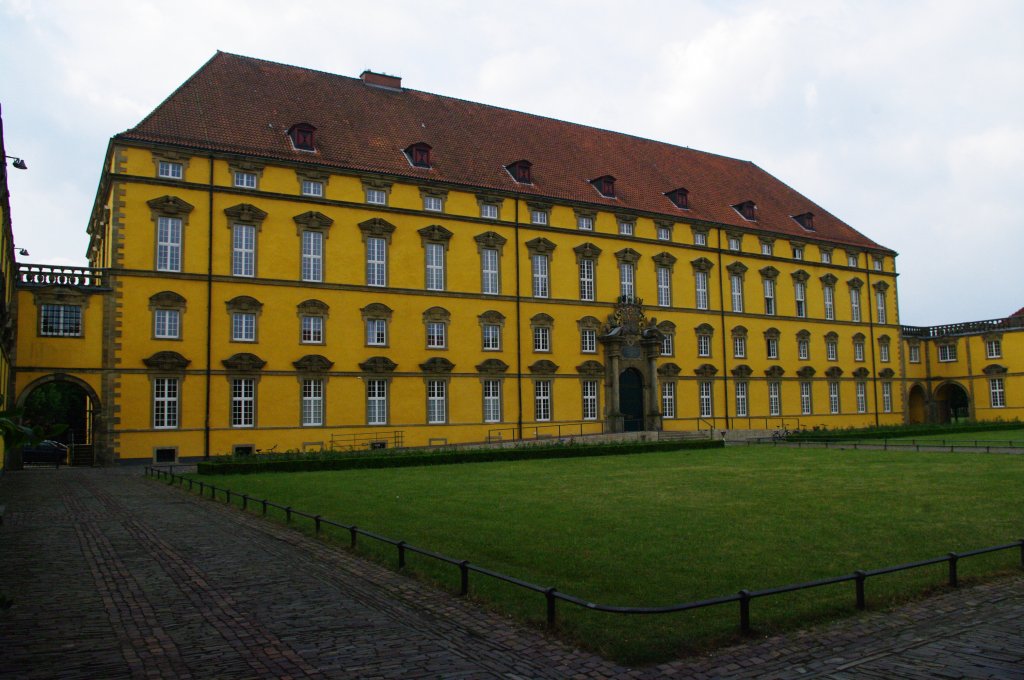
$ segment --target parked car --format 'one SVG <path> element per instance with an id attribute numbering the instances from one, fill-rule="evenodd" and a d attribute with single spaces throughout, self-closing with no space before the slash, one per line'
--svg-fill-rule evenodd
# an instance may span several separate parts
<path id="1" fill-rule="evenodd" d="M 57 466 L 67 463 L 68 452 L 68 448 L 66 444 L 53 440 L 43 440 L 34 445 L 25 447 L 22 452 L 22 461 L 24 465 L 34 465 L 45 464 Z"/>

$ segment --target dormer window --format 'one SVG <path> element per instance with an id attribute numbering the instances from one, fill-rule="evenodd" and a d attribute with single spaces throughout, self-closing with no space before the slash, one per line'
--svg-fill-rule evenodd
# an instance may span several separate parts
<path id="1" fill-rule="evenodd" d="M 430 154 L 432 147 L 424 142 L 420 142 L 411 145 L 404 150 L 407 157 L 412 166 L 422 168 L 431 168 L 431 163 Z"/>
<path id="2" fill-rule="evenodd" d="M 295 149 L 305 151 L 315 151 L 314 138 L 315 127 L 307 123 L 298 123 L 290 127 L 287 133 L 290 138 Z"/>
<path id="3" fill-rule="evenodd" d="M 516 182 L 522 184 L 532 184 L 532 180 L 531 173 L 532 163 L 526 160 L 520 160 L 505 166 L 506 169 Z"/>
<path id="4" fill-rule="evenodd" d="M 684 188 L 678 188 L 664 194 L 667 196 L 677 208 L 684 209 L 689 209 L 688 191 Z"/>
<path id="5" fill-rule="evenodd" d="M 815 231 L 814 221 L 814 217 L 813 213 L 808 212 L 798 215 L 792 216 L 794 220 L 798 222 L 806 231 Z"/>
<path id="6" fill-rule="evenodd" d="M 588 181 L 597 189 L 601 196 L 611 198 L 616 198 L 615 187 L 615 178 L 610 175 L 606 175 Z"/>
<path id="7" fill-rule="evenodd" d="M 756 204 L 752 201 L 745 201 L 743 202 L 732 206 L 745 220 L 752 221 L 757 221 L 757 215 Z"/>

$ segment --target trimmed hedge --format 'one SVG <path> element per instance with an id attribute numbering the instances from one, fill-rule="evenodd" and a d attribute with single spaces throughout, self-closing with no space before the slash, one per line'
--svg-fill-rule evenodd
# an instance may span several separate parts
<path id="1" fill-rule="evenodd" d="M 879 439 L 898 437 L 911 437 L 921 435 L 947 434 L 982 431 L 1017 429 L 1024 428 L 1024 421 L 1008 421 L 980 422 L 944 425 L 936 424 L 927 424 L 855 429 L 827 430 L 810 430 L 792 433 L 786 438 L 790 440 L 816 440 Z"/>
<path id="2" fill-rule="evenodd" d="M 509 447 L 468 450 L 417 451 L 408 453 L 384 454 L 311 454 L 295 454 L 289 457 L 276 456 L 272 459 L 235 458 L 198 462 L 197 469 L 198 474 L 242 474 L 262 472 L 293 472 L 404 467 L 485 462 L 623 455 L 672 450 L 721 448 L 725 443 L 720 440 L 693 441 L 629 442 L 595 446 L 577 445 Z"/>

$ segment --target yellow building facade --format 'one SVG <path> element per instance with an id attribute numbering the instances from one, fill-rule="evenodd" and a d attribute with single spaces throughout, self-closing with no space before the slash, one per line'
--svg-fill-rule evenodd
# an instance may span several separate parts
<path id="1" fill-rule="evenodd" d="M 78 385 L 90 402 L 88 437 L 98 461 L 174 461 L 238 451 L 442 444 L 627 431 L 762 430 L 903 423 L 907 393 L 898 311 L 895 253 L 860 234 L 751 163 L 402 88 L 400 79 L 367 72 L 357 80 L 219 53 L 140 125 L 111 139 L 90 224 L 89 268 L 21 267 L 17 395 L 56 380 Z"/>

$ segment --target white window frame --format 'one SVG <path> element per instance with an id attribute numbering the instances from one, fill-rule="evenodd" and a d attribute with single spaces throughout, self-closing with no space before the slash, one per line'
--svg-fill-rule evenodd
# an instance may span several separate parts
<path id="1" fill-rule="evenodd" d="M 577 215 L 577 229 L 583 231 L 594 231 L 594 218 L 589 216 Z"/>
<path id="2" fill-rule="evenodd" d="M 367 346 L 387 346 L 387 319 L 366 319 L 366 342 Z"/>
<path id="3" fill-rule="evenodd" d="M 533 351 L 547 353 L 551 352 L 551 328 L 547 326 L 534 326 L 533 331 Z"/>
<path id="4" fill-rule="evenodd" d="M 366 401 L 367 407 L 366 417 L 367 425 L 386 425 L 388 421 L 388 381 L 385 379 L 368 379 L 366 382 Z"/>
<path id="5" fill-rule="evenodd" d="M 990 396 L 990 408 L 1003 408 L 1006 406 L 1005 393 L 1005 383 L 1002 377 L 989 378 Z"/>
<path id="6" fill-rule="evenodd" d="M 618 231 L 619 235 L 630 236 L 634 236 L 635 227 L 635 223 L 627 221 L 621 220 L 618 223 Z"/>
<path id="7" fill-rule="evenodd" d="M 324 422 L 324 380 L 320 378 L 304 378 L 302 382 L 301 407 L 301 426 L 306 427 L 322 426 Z"/>
<path id="8" fill-rule="evenodd" d="M 1001 358 L 1001 340 L 995 339 L 985 341 L 986 349 L 986 358 L 991 359 Z"/>
<path id="9" fill-rule="evenodd" d="M 423 195 L 423 210 L 433 212 L 443 212 L 443 200 L 440 196 Z"/>
<path id="10" fill-rule="evenodd" d="M 709 418 L 714 417 L 713 402 L 713 384 L 709 381 L 699 381 L 699 415 L 703 418 Z"/>
<path id="11" fill-rule="evenodd" d="M 323 181 L 303 179 L 301 182 L 301 195 L 304 196 L 321 198 L 324 194 L 324 185 Z"/>
<path id="12" fill-rule="evenodd" d="M 859 288 L 850 288 L 851 318 L 852 322 L 861 322 L 861 296 Z"/>
<path id="13" fill-rule="evenodd" d="M 729 251 L 740 252 L 742 248 L 742 241 L 740 237 L 734 236 L 727 236 L 727 247 Z"/>
<path id="14" fill-rule="evenodd" d="M 578 265 L 579 281 L 579 297 L 581 301 L 594 301 L 595 297 L 595 263 L 593 259 L 587 258 L 579 259 Z"/>
<path id="15" fill-rule="evenodd" d="M 255 378 L 234 378 L 231 382 L 231 428 L 251 428 L 255 426 Z"/>
<path id="16" fill-rule="evenodd" d="M 40 323 L 40 336 L 51 337 L 81 337 L 83 332 L 83 311 L 81 305 L 49 304 L 41 304 L 39 313 Z"/>
<path id="17" fill-rule="evenodd" d="M 800 261 L 804 260 L 804 248 L 799 246 L 792 246 L 792 259 Z"/>
<path id="18" fill-rule="evenodd" d="M 482 381 L 483 387 L 483 422 L 488 423 L 502 422 L 502 409 L 501 404 L 502 398 L 501 381 L 494 379 L 487 379 Z"/>
<path id="19" fill-rule="evenodd" d="M 154 338 L 159 339 L 180 339 L 180 310 L 176 309 L 154 309 Z"/>
<path id="20" fill-rule="evenodd" d="M 744 309 L 743 277 L 738 274 L 730 274 L 730 287 L 732 311 L 738 313 L 742 313 Z"/>
<path id="21" fill-rule="evenodd" d="M 500 294 L 500 286 L 499 253 L 497 249 L 491 248 L 484 248 L 480 250 L 481 258 L 481 289 L 483 294 L 492 295 Z"/>
<path id="22" fill-rule="evenodd" d="M 809 360 L 810 352 L 810 343 L 809 339 L 805 338 L 798 338 L 798 360 Z"/>
<path id="23" fill-rule="evenodd" d="M 826 340 L 826 353 L 827 361 L 833 362 L 838 361 L 838 341 L 834 340 Z"/>
<path id="24" fill-rule="evenodd" d="M 861 362 L 865 361 L 865 345 L 864 341 L 855 340 L 853 345 L 854 349 L 854 361 Z"/>
<path id="25" fill-rule="evenodd" d="M 769 416 L 781 416 L 781 385 L 779 381 L 768 381 L 768 398 Z"/>
<path id="26" fill-rule="evenodd" d="M 772 360 L 778 360 L 778 338 L 770 337 L 766 339 L 766 358 Z"/>
<path id="27" fill-rule="evenodd" d="M 664 333 L 661 346 L 661 356 L 674 356 L 674 334 L 670 333 Z"/>
<path id="28" fill-rule="evenodd" d="M 447 349 L 447 344 L 446 340 L 447 336 L 446 330 L 447 324 L 440 321 L 428 321 L 426 324 L 426 345 L 428 349 Z"/>
<path id="29" fill-rule="evenodd" d="M 365 188 L 365 201 L 367 204 L 385 206 L 387 205 L 387 193 L 385 190 L 369 187 Z"/>
<path id="30" fill-rule="evenodd" d="M 301 246 L 302 250 L 300 272 L 301 280 L 307 282 L 323 282 L 323 232 L 308 230 L 302 230 L 301 235 Z"/>
<path id="31" fill-rule="evenodd" d="M 253 189 L 257 189 L 257 175 L 255 172 L 251 172 L 236 170 L 233 177 L 233 186 L 238 188 Z"/>
<path id="32" fill-rule="evenodd" d="M 877 321 L 878 324 L 887 324 L 887 313 L 886 296 L 884 291 L 876 291 Z"/>
<path id="33" fill-rule="evenodd" d="M 761 242 L 761 254 L 764 256 L 773 256 L 773 243 Z"/>
<path id="34" fill-rule="evenodd" d="M 711 357 L 711 336 L 708 334 L 698 334 L 697 339 L 698 357 Z"/>
<path id="35" fill-rule="evenodd" d="M 257 315 L 253 312 L 241 312 L 237 311 L 231 313 L 231 321 L 232 329 L 231 338 L 233 342 L 256 342 L 256 319 Z"/>
<path id="36" fill-rule="evenodd" d="M 635 298 L 635 264 L 628 262 L 620 262 L 619 266 L 620 282 L 620 295 L 627 298 L 631 299 Z"/>
<path id="37" fill-rule="evenodd" d="M 597 353 L 597 333 L 595 329 L 589 328 L 583 328 L 581 331 L 581 353 Z"/>
<path id="38" fill-rule="evenodd" d="M 300 344 L 324 344 L 324 317 L 317 315 L 302 315 L 301 321 Z"/>
<path id="39" fill-rule="evenodd" d="M 920 345 L 908 345 L 908 359 L 909 363 L 920 363 Z"/>
<path id="40" fill-rule="evenodd" d="M 801 281 L 795 281 L 794 286 L 795 316 L 802 318 L 807 318 L 806 292 L 806 283 Z"/>
<path id="41" fill-rule="evenodd" d="M 232 228 L 232 276 L 252 278 L 256 273 L 256 235 L 257 229 L 254 225 L 234 224 Z"/>
<path id="42" fill-rule="evenodd" d="M 532 292 L 534 298 L 550 298 L 550 273 L 549 275 L 550 264 L 549 257 L 545 254 L 538 254 L 531 255 L 532 277 Z"/>
<path id="43" fill-rule="evenodd" d="M 656 236 L 657 240 L 666 241 L 671 241 L 672 234 L 672 230 L 670 228 L 662 226 L 657 226 L 656 231 Z"/>
<path id="44" fill-rule="evenodd" d="M 698 246 L 707 247 L 707 232 L 699 231 L 693 231 L 693 241 L 694 245 Z"/>
<path id="45" fill-rule="evenodd" d="M 541 210 L 530 210 L 530 220 L 532 225 L 541 225 L 546 226 L 548 223 L 548 212 Z"/>
<path id="46" fill-rule="evenodd" d="M 826 320 L 835 320 L 834 292 L 834 287 L 830 285 L 825 285 L 823 288 L 824 314 Z"/>
<path id="47" fill-rule="evenodd" d="M 776 301 L 775 296 L 776 288 L 774 279 L 766 278 L 763 281 L 764 302 L 765 314 L 771 316 L 776 316 Z"/>
<path id="48" fill-rule="evenodd" d="M 829 387 L 829 396 L 830 414 L 836 415 L 841 413 L 840 393 L 838 381 L 831 381 L 828 383 Z"/>
<path id="49" fill-rule="evenodd" d="M 883 413 L 892 413 L 892 382 L 882 382 L 882 397 Z"/>
<path id="50" fill-rule="evenodd" d="M 706 310 L 709 308 L 708 285 L 708 273 L 704 271 L 695 271 L 695 305 L 698 310 Z"/>
<path id="51" fill-rule="evenodd" d="M 447 381 L 443 380 L 427 380 L 427 424 L 443 424 L 447 422 Z"/>
<path id="52" fill-rule="evenodd" d="M 161 216 L 157 217 L 157 234 L 156 271 L 180 272 L 182 265 L 182 230 L 183 222 L 181 218 Z"/>
<path id="53" fill-rule="evenodd" d="M 582 402 L 582 420 L 598 420 L 598 380 L 583 380 L 581 384 Z"/>
<path id="54" fill-rule="evenodd" d="M 535 408 L 534 419 L 537 422 L 547 422 L 552 419 L 551 396 L 551 380 L 544 379 L 534 381 L 534 404 Z"/>
<path id="55" fill-rule="evenodd" d="M 671 269 L 666 266 L 658 266 L 656 269 L 657 293 L 657 300 L 658 306 L 665 307 L 670 307 L 672 303 L 671 284 Z"/>
<path id="56" fill-rule="evenodd" d="M 856 382 L 856 396 L 857 412 L 861 414 L 867 413 L 867 386 L 865 382 Z"/>
<path id="57" fill-rule="evenodd" d="M 886 363 L 890 362 L 890 342 L 879 342 L 879 358 L 881 363 Z"/>
<path id="58" fill-rule="evenodd" d="M 812 390 L 812 383 L 808 381 L 802 381 L 800 384 L 800 393 L 801 415 L 811 415 L 813 411 Z"/>
<path id="59" fill-rule="evenodd" d="M 425 254 L 425 286 L 426 290 L 437 291 L 445 291 L 446 270 L 445 265 L 445 245 L 441 243 L 431 243 L 429 242 L 424 244 Z"/>
<path id="60" fill-rule="evenodd" d="M 949 363 L 958 361 L 957 352 L 957 348 L 955 344 L 944 344 L 942 345 L 938 345 L 937 350 L 938 362 Z"/>
<path id="61" fill-rule="evenodd" d="M 859 256 L 855 254 L 847 254 L 847 266 L 850 267 L 855 268 L 859 267 Z"/>
<path id="62" fill-rule="evenodd" d="M 676 417 L 676 410 L 675 391 L 676 383 L 671 381 L 661 383 L 662 411 L 662 417 L 671 419 Z"/>
<path id="63" fill-rule="evenodd" d="M 387 287 L 387 240 L 382 237 L 367 237 L 366 242 L 366 285 L 376 287 Z"/>
<path id="64" fill-rule="evenodd" d="M 734 358 L 746 358 L 746 337 L 737 334 L 733 339 Z"/>
<path id="65" fill-rule="evenodd" d="M 748 417 L 749 413 L 748 393 L 749 385 L 747 381 L 738 381 L 734 384 L 736 417 Z"/>
<path id="66" fill-rule="evenodd" d="M 496 204 L 490 203 L 480 203 L 480 218 L 497 220 L 499 217 L 499 208 Z"/>
<path id="67" fill-rule="evenodd" d="M 884 258 L 876 257 L 873 260 L 873 269 L 876 271 L 883 271 L 884 267 Z"/>
<path id="68" fill-rule="evenodd" d="M 179 162 L 160 160 L 158 163 L 158 177 L 165 178 L 175 179 L 179 180 L 183 179 L 183 164 Z"/>
<path id="69" fill-rule="evenodd" d="M 822 263 L 828 264 L 832 264 L 832 255 L 830 251 L 821 250 L 820 253 L 820 259 Z"/>
<path id="70" fill-rule="evenodd" d="M 482 326 L 482 347 L 483 351 L 501 351 L 501 334 L 502 328 L 500 324 L 494 323 L 484 323 Z"/>
<path id="71" fill-rule="evenodd" d="M 153 429 L 175 429 L 179 427 L 180 405 L 180 379 L 173 377 L 158 377 L 153 379 Z"/>

